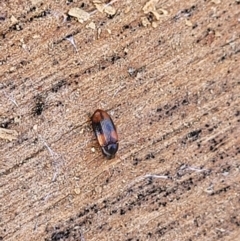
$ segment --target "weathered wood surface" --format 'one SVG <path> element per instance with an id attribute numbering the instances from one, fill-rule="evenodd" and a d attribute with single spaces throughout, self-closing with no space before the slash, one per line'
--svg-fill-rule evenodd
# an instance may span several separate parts
<path id="1" fill-rule="evenodd" d="M 118 11 L 114 16 L 99 12 L 90 1 L 23 1 L 9 0 L 0 2 L 0 125 L 1 129 L 0 136 L 0 240 L 79 240 L 83 241 L 104 240 L 239 240 L 240 230 L 240 160 L 240 67 L 240 1 L 229 0 L 199 1 L 159 1 L 156 5 L 156 11 L 162 16 L 144 13 L 142 9 L 147 1 L 115 1 L 110 4 Z M 102 155 L 90 126 L 89 115 L 97 108 L 108 110 L 117 126 L 120 140 L 120 147 L 115 159 L 108 161 Z M 80 7 L 90 14 L 90 19 L 82 23 L 66 15 L 72 7 Z M 145 26 L 144 17 L 148 18 L 150 25 Z M 75 46 L 70 41 L 72 36 Z M 85 27 L 92 22 L 89 29 Z"/>

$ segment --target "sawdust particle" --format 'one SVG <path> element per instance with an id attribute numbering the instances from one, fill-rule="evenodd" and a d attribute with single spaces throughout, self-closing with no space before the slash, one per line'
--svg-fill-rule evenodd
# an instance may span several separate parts
<path id="1" fill-rule="evenodd" d="M 124 53 L 126 53 L 126 55 L 129 51 L 129 49 L 128 48 L 124 48 Z"/>
<path id="2" fill-rule="evenodd" d="M 37 131 L 38 127 L 36 123 L 33 127 L 33 130 L 36 131 Z"/>
<path id="3" fill-rule="evenodd" d="M 185 22 L 186 26 L 192 27 L 193 26 L 192 22 L 186 19 L 185 18 Z"/>
<path id="4" fill-rule="evenodd" d="M 113 15 L 115 15 L 116 11 L 117 10 L 113 7 L 109 5 L 107 5 L 98 0 L 94 0 L 96 1 L 93 1 L 93 3 L 98 11 L 102 13 L 106 13 L 112 16 Z"/>
<path id="5" fill-rule="evenodd" d="M 93 1 L 94 4 L 96 8 L 99 12 L 103 13 L 104 9 L 104 5 L 99 1 Z"/>
<path id="6" fill-rule="evenodd" d="M 71 8 L 68 13 L 70 16 L 75 17 L 77 18 L 80 23 L 84 23 L 83 22 L 88 20 L 90 18 L 90 14 L 87 12 L 79 8 L 75 7 L 76 8 Z"/>
<path id="7" fill-rule="evenodd" d="M 17 18 L 16 18 L 12 15 L 10 19 L 13 24 L 17 23 L 18 22 Z"/>
<path id="8" fill-rule="evenodd" d="M 104 11 L 106 13 L 112 16 L 113 15 L 115 15 L 116 11 L 116 9 L 114 7 L 110 6 L 105 6 Z"/>
<path id="9" fill-rule="evenodd" d="M 32 4 L 34 5 L 39 3 L 43 1 L 44 0 L 31 0 Z"/>
<path id="10" fill-rule="evenodd" d="M 94 22 L 90 22 L 90 23 L 86 25 L 86 28 L 95 30 L 96 28 L 96 26 Z"/>
<path id="11" fill-rule="evenodd" d="M 152 21 L 150 22 L 147 17 L 148 16 L 144 17 L 141 18 L 143 26 L 147 26 L 150 25 L 154 28 L 156 28 L 158 25 L 157 21 L 161 21 L 159 20 L 164 16 L 168 15 L 168 11 L 167 11 L 163 9 L 156 9 L 156 5 L 158 2 L 158 0 L 151 0 L 147 2 L 142 9 L 144 13 L 144 14 L 148 15 L 147 14 L 151 13 L 156 21 Z"/>
<path id="12" fill-rule="evenodd" d="M 98 28 L 97 35 L 98 40 L 99 39 L 102 31 L 101 28 Z"/>
<path id="13" fill-rule="evenodd" d="M 40 38 L 40 35 L 36 34 L 31 37 L 34 39 L 36 39 Z"/>
<path id="14" fill-rule="evenodd" d="M 9 72 L 11 73 L 15 71 L 16 69 L 16 67 L 12 66 L 11 68 L 10 66 Z"/>
<path id="15" fill-rule="evenodd" d="M 158 26 L 158 22 L 157 21 L 153 21 L 152 23 L 152 27 L 155 28 Z"/>
<path id="16" fill-rule="evenodd" d="M 78 187 L 74 189 L 75 194 L 79 195 L 81 193 L 80 188 L 78 188 Z"/>
<path id="17" fill-rule="evenodd" d="M 212 3 L 219 4 L 221 3 L 221 0 L 211 0 Z"/>

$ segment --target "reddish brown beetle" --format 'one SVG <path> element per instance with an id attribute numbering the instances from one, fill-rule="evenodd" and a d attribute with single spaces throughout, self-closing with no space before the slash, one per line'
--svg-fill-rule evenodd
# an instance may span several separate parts
<path id="1" fill-rule="evenodd" d="M 116 128 L 111 118 L 107 112 L 103 110 L 97 109 L 94 113 L 91 118 L 92 123 L 92 127 L 104 155 L 109 159 L 114 158 L 116 153 L 118 149 L 118 136 L 116 130 Z"/>

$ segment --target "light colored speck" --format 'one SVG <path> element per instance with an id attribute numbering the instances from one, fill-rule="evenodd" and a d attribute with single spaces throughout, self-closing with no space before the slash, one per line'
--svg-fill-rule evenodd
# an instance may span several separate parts
<path id="1" fill-rule="evenodd" d="M 158 22 L 157 21 L 153 21 L 152 23 L 152 27 L 155 28 L 158 26 Z"/>
<path id="2" fill-rule="evenodd" d="M 129 48 L 124 48 L 124 53 L 126 53 L 127 54 L 129 50 L 127 49 Z"/>
<path id="3" fill-rule="evenodd" d="M 40 38 L 40 35 L 35 34 L 34 36 L 33 34 L 33 39 L 37 39 Z"/>
<path id="4" fill-rule="evenodd" d="M 93 2 L 95 6 L 99 12 L 103 13 L 103 12 L 108 14 L 111 15 L 115 15 L 116 11 L 116 9 L 114 7 L 101 2 L 102 1 L 96 0 L 93 1 Z"/>
<path id="5" fill-rule="evenodd" d="M 191 21 L 186 19 L 185 18 L 185 22 L 186 26 L 192 27 L 193 25 Z"/>
<path id="6" fill-rule="evenodd" d="M 10 19 L 13 24 L 17 23 L 19 21 L 12 15 Z"/>
<path id="7" fill-rule="evenodd" d="M 88 20 L 90 18 L 90 14 L 87 12 L 79 8 L 75 7 L 76 8 L 71 8 L 68 13 L 69 15 L 77 18 L 80 23 L 84 23 L 83 22 Z"/>
<path id="8" fill-rule="evenodd" d="M 12 72 L 13 72 L 17 69 L 13 66 L 9 69 L 11 73 Z"/>
<path id="9" fill-rule="evenodd" d="M 25 49 L 27 48 L 27 45 L 26 44 L 22 44 L 22 48 Z"/>
<path id="10" fill-rule="evenodd" d="M 216 4 L 220 4 L 221 2 L 221 0 L 212 0 L 211 2 Z"/>
<path id="11" fill-rule="evenodd" d="M 17 116 L 15 117 L 14 118 L 14 123 L 19 123 L 17 124 L 21 123 L 21 117 Z"/>
<path id="12" fill-rule="evenodd" d="M 75 194 L 79 195 L 80 193 L 81 192 L 79 187 L 78 187 L 74 189 Z"/>
<path id="13" fill-rule="evenodd" d="M 86 25 L 86 29 L 87 28 L 95 30 L 96 28 L 96 26 L 94 22 L 90 22 L 90 23 Z"/>
<path id="14" fill-rule="evenodd" d="M 78 132 L 81 134 L 85 133 L 84 132 L 84 129 L 82 129 Z"/>
<path id="15" fill-rule="evenodd" d="M 116 11 L 117 10 L 113 7 L 109 5 L 104 7 L 104 12 L 110 15 L 115 15 Z"/>
<path id="16" fill-rule="evenodd" d="M 43 1 L 44 0 L 31 0 L 32 4 L 34 5 L 39 3 Z"/>

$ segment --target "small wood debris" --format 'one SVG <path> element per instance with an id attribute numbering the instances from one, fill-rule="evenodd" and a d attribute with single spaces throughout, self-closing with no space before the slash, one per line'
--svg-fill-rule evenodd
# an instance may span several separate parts
<path id="1" fill-rule="evenodd" d="M 12 15 L 10 19 L 13 24 L 17 23 L 19 21 Z"/>
<path id="2" fill-rule="evenodd" d="M 16 116 L 15 118 L 14 116 L 14 123 L 19 123 L 17 124 L 21 123 L 21 117 L 20 116 Z"/>
<path id="3" fill-rule="evenodd" d="M 112 16 L 116 14 L 116 9 L 114 7 L 101 2 L 102 1 L 96 0 L 94 0 L 93 3 L 99 12 L 108 14 Z"/>
<path id="4" fill-rule="evenodd" d="M 113 7 L 109 5 L 105 5 L 104 10 L 104 12 L 112 16 L 116 14 L 116 9 Z"/>
<path id="5" fill-rule="evenodd" d="M 156 5 L 158 1 L 159 0 L 151 0 L 149 1 L 144 5 L 143 10 L 145 14 L 147 14 L 151 12 L 156 10 L 155 4 Z"/>
<path id="6" fill-rule="evenodd" d="M 11 130 L 3 128 L 0 128 L 0 137 L 1 139 L 10 140 L 8 141 L 16 140 L 18 135 L 18 134 L 15 130 Z"/>
<path id="7" fill-rule="evenodd" d="M 75 194 L 79 195 L 81 192 L 80 188 L 78 187 L 77 186 L 74 190 Z"/>
<path id="8" fill-rule="evenodd" d="M 124 50 L 124 54 L 125 52 L 126 54 L 130 51 L 129 50 L 128 48 L 124 48 L 123 52 Z"/>
<path id="9" fill-rule="evenodd" d="M 221 2 L 221 0 L 211 0 L 212 3 L 216 4 L 220 4 Z"/>
<path id="10" fill-rule="evenodd" d="M 39 3 L 43 1 L 44 0 L 31 0 L 32 4 L 34 5 Z"/>
<path id="11" fill-rule="evenodd" d="M 14 67 L 13 65 L 11 68 L 10 66 L 9 72 L 11 73 L 15 71 L 16 69 L 15 65 Z"/>
<path id="12" fill-rule="evenodd" d="M 94 22 L 90 22 L 90 23 L 86 25 L 86 28 L 95 30 L 96 28 L 96 26 Z"/>
<path id="13" fill-rule="evenodd" d="M 156 21 L 151 21 L 151 22 L 147 19 L 146 21 L 146 18 L 142 18 L 142 22 L 143 26 L 148 26 L 149 24 L 150 23 L 154 29 L 155 28 L 158 26 L 158 22 L 157 21 L 160 21 L 161 17 L 168 15 L 168 12 L 166 10 L 162 9 L 158 9 L 156 8 L 156 4 L 157 4 L 159 0 L 151 0 L 147 2 L 142 9 L 144 13 L 144 14 L 149 15 L 147 14 L 151 14 L 155 17 L 154 18 Z"/>
<path id="14" fill-rule="evenodd" d="M 35 34 L 31 37 L 34 39 L 39 39 L 41 36 L 37 34 Z"/>
<path id="15" fill-rule="evenodd" d="M 89 20 L 90 16 L 91 15 L 87 12 L 79 8 L 75 7 L 73 8 L 71 8 L 68 13 L 70 16 L 75 17 L 77 18 L 80 23 L 82 23 L 88 20 Z"/>
<path id="16" fill-rule="evenodd" d="M 191 21 L 186 19 L 185 18 L 185 22 L 186 26 L 192 27 L 193 25 Z"/>
<path id="17" fill-rule="evenodd" d="M 104 8 L 104 4 L 100 1 L 98 0 L 94 0 L 93 3 L 99 12 L 103 13 Z"/>
<path id="18" fill-rule="evenodd" d="M 94 191 L 97 193 L 102 193 L 102 187 L 100 186 L 96 186 Z"/>
<path id="19" fill-rule="evenodd" d="M 38 130 L 38 127 L 36 123 L 33 127 L 33 130 L 36 131 Z"/>

